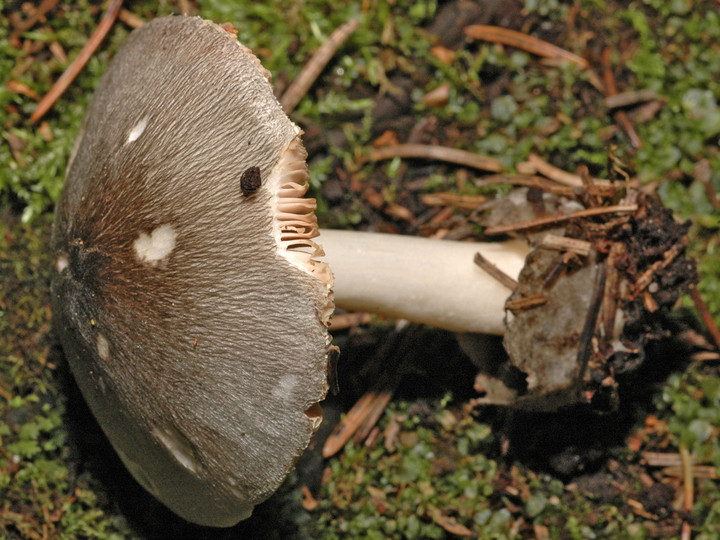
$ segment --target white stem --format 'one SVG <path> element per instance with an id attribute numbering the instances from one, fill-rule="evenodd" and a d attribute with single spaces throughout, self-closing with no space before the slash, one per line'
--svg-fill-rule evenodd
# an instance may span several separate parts
<path id="1" fill-rule="evenodd" d="M 493 243 L 480 243 L 447 241 L 388 234 L 327 230 L 322 230 L 317 241 L 327 254 L 323 259 L 329 264 L 334 276 L 334 295 L 336 305 L 344 309 L 370 312 L 423 323 L 450 330 L 495 334 L 504 334 L 504 303 L 512 292 L 474 263 L 475 253 L 479 252 L 513 278 L 517 278 L 529 249 L 525 241 L 512 241 Z"/>

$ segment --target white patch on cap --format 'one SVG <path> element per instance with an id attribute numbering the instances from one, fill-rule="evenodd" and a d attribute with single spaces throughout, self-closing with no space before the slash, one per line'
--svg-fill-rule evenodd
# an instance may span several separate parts
<path id="1" fill-rule="evenodd" d="M 192 443 L 181 433 L 175 428 L 167 425 L 164 429 L 159 427 L 153 428 L 153 433 L 181 465 L 193 472 L 197 472 L 199 465 L 194 455 L 195 454 Z"/>
<path id="2" fill-rule="evenodd" d="M 108 341 L 103 334 L 98 334 L 96 342 L 97 350 L 98 354 L 102 360 L 107 361 L 109 360 L 110 356 L 109 342 Z"/>
<path id="3" fill-rule="evenodd" d="M 288 399 L 291 393 L 297 385 L 297 376 L 290 374 L 286 374 L 281 377 L 278 382 L 278 386 L 272 390 L 273 397 L 277 398 Z"/>
<path id="4" fill-rule="evenodd" d="M 63 254 L 59 256 L 56 262 L 56 268 L 59 273 L 61 273 L 68 267 L 69 263 L 67 256 Z"/>
<path id="5" fill-rule="evenodd" d="M 147 125 L 148 120 L 147 117 L 143 117 L 133 128 L 130 132 L 126 143 L 131 143 L 137 140 L 143 133 Z"/>
<path id="6" fill-rule="evenodd" d="M 134 247 L 137 257 L 143 262 L 156 266 L 158 262 L 167 258 L 174 248 L 177 234 L 171 226 L 166 224 L 158 227 L 149 234 L 141 233 L 134 243 Z"/>

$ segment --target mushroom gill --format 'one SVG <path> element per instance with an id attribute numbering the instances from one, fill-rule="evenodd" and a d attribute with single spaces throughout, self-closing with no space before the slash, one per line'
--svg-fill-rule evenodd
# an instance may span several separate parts
<path id="1" fill-rule="evenodd" d="M 328 264 L 316 258 L 324 256 L 323 248 L 312 240 L 319 235 L 316 213 L 316 202 L 314 198 L 306 197 L 310 178 L 306 161 L 307 153 L 298 134 L 283 152 L 267 179 L 268 187 L 276 194 L 273 201 L 274 231 L 280 254 L 293 264 L 323 282 L 328 290 L 326 305 L 322 307 L 320 318 L 326 326 L 334 309 L 331 292 L 333 282 L 333 276 Z"/>

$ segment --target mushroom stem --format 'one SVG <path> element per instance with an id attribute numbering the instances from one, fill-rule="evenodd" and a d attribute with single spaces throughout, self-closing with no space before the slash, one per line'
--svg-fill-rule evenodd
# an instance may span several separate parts
<path id="1" fill-rule="evenodd" d="M 388 234 L 330 230 L 322 230 L 318 241 L 326 253 L 325 259 L 334 273 L 334 297 L 336 306 L 350 310 L 366 311 L 427 324 L 454 331 L 493 334 L 504 334 L 504 304 L 511 291 L 474 263 L 474 255 L 479 252 L 511 277 L 517 278 L 529 249 L 524 241 L 517 240 L 494 243 L 475 243 L 448 241 Z"/>

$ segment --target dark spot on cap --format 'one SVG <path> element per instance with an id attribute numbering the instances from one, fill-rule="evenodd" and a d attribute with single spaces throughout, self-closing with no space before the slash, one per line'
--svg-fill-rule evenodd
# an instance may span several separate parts
<path id="1" fill-rule="evenodd" d="M 242 175 L 240 180 L 241 188 L 243 195 L 247 197 L 255 193 L 261 185 L 261 176 L 259 167 L 253 166 L 245 170 Z"/>

